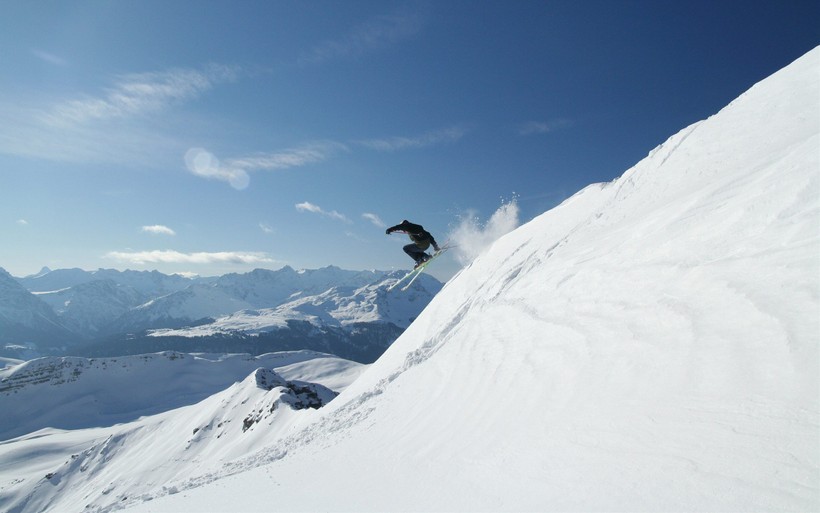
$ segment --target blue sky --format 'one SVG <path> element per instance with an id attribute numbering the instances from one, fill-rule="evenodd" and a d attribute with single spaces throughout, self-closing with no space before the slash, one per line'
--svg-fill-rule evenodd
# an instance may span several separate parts
<path id="1" fill-rule="evenodd" d="M 527 222 L 590 183 L 613 180 L 679 129 L 711 115 L 754 84 L 820 44 L 820 1 L 419 1 L 103 1 L 39 2 L 6 0 L 0 8 L 0 266 L 19 277 L 46 267 L 141 269 L 213 275 L 289 265 L 296 268 L 399 269 L 413 263 L 402 252 L 403 236 L 385 236 L 384 228 L 406 219 L 425 225 L 440 241 L 467 219 L 484 224 L 501 205 L 516 198 L 520 222 Z M 431 267 L 432 273 L 445 280 L 460 267 L 453 258 Z"/>

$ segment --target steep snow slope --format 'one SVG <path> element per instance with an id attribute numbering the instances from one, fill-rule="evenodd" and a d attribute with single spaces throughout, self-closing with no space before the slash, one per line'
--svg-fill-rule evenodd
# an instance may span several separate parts
<path id="1" fill-rule="evenodd" d="M 714 117 L 680 131 L 612 184 L 590 186 L 560 206 L 504 237 L 452 280 L 396 343 L 366 373 L 300 431 L 219 472 L 173 483 L 175 496 L 160 488 L 132 501 L 135 512 L 186 511 L 540 510 L 583 511 L 815 511 L 820 509 L 819 371 L 820 251 L 820 50 L 815 50 L 748 91 Z M 309 493 L 305 481 L 322 491 Z"/>
<path id="2" fill-rule="evenodd" d="M 29 292 L 4 270 L 0 267 L 0 356 L 16 356 L 25 350 L 24 346 L 30 346 L 38 342 L 56 347 L 64 345 L 77 337 L 64 327 L 56 315 L 47 304 Z"/>

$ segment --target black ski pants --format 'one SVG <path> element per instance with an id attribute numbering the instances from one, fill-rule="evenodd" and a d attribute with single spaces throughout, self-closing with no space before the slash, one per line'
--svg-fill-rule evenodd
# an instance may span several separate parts
<path id="1" fill-rule="evenodd" d="M 403 249 L 414 261 L 419 262 L 423 259 L 428 257 L 424 250 L 420 249 L 414 242 L 403 247 Z"/>

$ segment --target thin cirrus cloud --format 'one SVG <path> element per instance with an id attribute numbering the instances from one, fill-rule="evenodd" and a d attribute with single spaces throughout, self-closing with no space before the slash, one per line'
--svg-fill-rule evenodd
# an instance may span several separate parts
<path id="1" fill-rule="evenodd" d="M 269 264 L 275 261 L 264 252 L 237 252 L 233 251 L 223 252 L 201 252 L 185 253 L 173 250 L 153 250 L 151 251 L 127 252 L 116 251 L 107 253 L 104 257 L 124 262 L 141 265 L 161 263 L 166 264 L 176 263 L 187 264 Z"/>
<path id="2" fill-rule="evenodd" d="M 187 69 L 174 69 L 166 71 L 124 75 L 117 78 L 112 86 L 101 96 L 71 100 L 58 105 L 43 115 L 42 119 L 46 124 L 62 126 L 73 124 L 83 124 L 99 120 L 106 120 L 139 116 L 162 110 L 175 103 L 193 99 L 200 96 L 204 92 L 211 89 L 218 83 L 237 80 L 239 68 L 219 65 L 212 65 L 203 70 Z"/>
<path id="3" fill-rule="evenodd" d="M 381 228 L 385 228 L 386 224 L 378 215 L 371 213 L 362 213 L 362 217 L 370 222 L 377 227 Z"/>
<path id="4" fill-rule="evenodd" d="M 141 227 L 141 232 L 148 233 L 158 235 L 164 235 L 175 236 L 176 232 L 172 229 L 166 226 L 162 225 L 150 225 Z"/>
<path id="5" fill-rule="evenodd" d="M 53 53 L 34 48 L 30 49 L 32 54 L 42 61 L 54 65 L 62 67 L 67 67 L 70 63 L 65 59 Z"/>
<path id="6" fill-rule="evenodd" d="M 316 214 L 342 221 L 346 223 L 352 223 L 352 221 L 344 215 L 335 210 L 327 211 L 315 204 L 306 201 L 295 205 L 296 209 L 301 212 L 307 212 Z"/>
<path id="7" fill-rule="evenodd" d="M 120 75 L 113 78 L 100 94 L 80 95 L 53 103 L 21 101 L 10 98 L 0 101 L 0 153 L 65 162 L 100 162 L 133 165 L 151 164 L 160 156 L 178 155 L 178 147 L 173 141 L 173 136 L 144 128 L 144 121 L 149 119 L 155 124 L 162 121 L 166 111 L 179 104 L 196 99 L 220 84 L 237 80 L 242 72 L 238 67 L 213 64 L 199 69 L 178 68 L 153 72 Z M 57 58 L 41 51 L 38 58 L 58 64 Z"/>
<path id="8" fill-rule="evenodd" d="M 250 182 L 250 172 L 259 171 L 273 171 L 306 166 L 326 160 L 339 151 L 348 150 L 345 145 L 331 141 L 322 141 L 304 144 L 303 146 L 275 152 L 259 153 L 244 157 L 226 159 L 223 164 L 214 154 L 203 148 L 190 148 L 185 155 L 186 168 L 193 174 L 199 177 L 227 182 L 234 188 L 238 190 L 246 189 Z"/>
<path id="9" fill-rule="evenodd" d="M 298 211 L 312 213 L 345 222 L 349 224 L 353 224 L 353 221 L 346 216 L 340 213 L 335 210 L 327 211 L 315 204 L 306 201 L 295 205 L 295 207 Z M 373 213 L 366 212 L 360 216 L 376 226 L 382 228 L 386 227 L 386 225 L 382 219 L 377 215 Z"/>
<path id="10" fill-rule="evenodd" d="M 336 152 L 348 150 L 345 145 L 332 141 L 321 141 L 308 143 L 300 147 L 269 153 L 261 153 L 245 157 L 228 159 L 225 164 L 230 167 L 252 170 L 277 170 L 303 166 L 323 161 Z"/>
<path id="11" fill-rule="evenodd" d="M 459 126 L 455 126 L 447 128 L 429 131 L 419 135 L 409 137 L 403 136 L 396 136 L 385 138 L 380 138 L 357 141 L 357 144 L 373 150 L 390 152 L 399 150 L 423 148 L 443 144 L 452 143 L 461 139 L 467 132 L 466 128 Z"/>
<path id="12" fill-rule="evenodd" d="M 297 62 L 301 65 L 317 65 L 329 61 L 355 58 L 387 48 L 420 32 L 424 24 L 423 17 L 417 14 L 408 14 L 396 13 L 396 14 L 377 16 L 362 24 L 355 27 L 347 33 L 335 39 L 326 40 L 300 55 Z"/>
<path id="13" fill-rule="evenodd" d="M 359 140 L 346 144 L 330 140 L 319 141 L 306 143 L 300 146 L 279 151 L 258 153 L 242 157 L 228 158 L 221 162 L 212 152 L 204 148 L 190 148 L 186 153 L 184 158 L 187 169 L 193 174 L 202 178 L 228 182 L 234 189 L 241 190 L 247 188 L 250 182 L 250 173 L 260 171 L 272 171 L 303 167 L 323 162 L 342 152 L 348 152 L 352 144 L 375 151 L 388 152 L 416 149 L 457 142 L 469 131 L 464 126 L 452 126 L 440 129 L 432 130 L 413 136 L 397 136 Z"/>

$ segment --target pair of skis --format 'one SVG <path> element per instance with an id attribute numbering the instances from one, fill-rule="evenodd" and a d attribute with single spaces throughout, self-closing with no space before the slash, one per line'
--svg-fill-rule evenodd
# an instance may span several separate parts
<path id="1" fill-rule="evenodd" d="M 409 279 L 409 281 L 401 289 L 401 291 L 405 291 L 409 289 L 412 284 L 422 273 L 429 264 L 448 250 L 453 246 L 448 244 L 450 242 L 445 242 L 430 258 L 416 267 L 387 288 L 388 293 Z"/>

